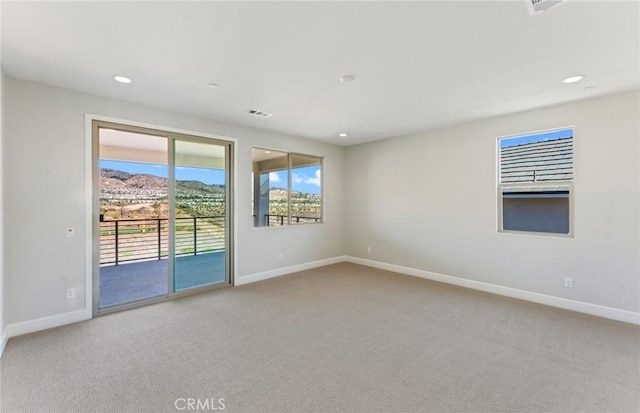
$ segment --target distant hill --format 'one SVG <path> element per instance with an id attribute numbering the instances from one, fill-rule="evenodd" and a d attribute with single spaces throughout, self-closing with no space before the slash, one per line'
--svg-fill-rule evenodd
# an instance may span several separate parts
<path id="1" fill-rule="evenodd" d="M 168 179 L 150 174 L 135 174 L 113 169 L 100 168 L 100 200 L 101 214 L 107 219 L 138 218 L 136 219 L 159 218 L 165 218 L 169 215 L 168 206 Z M 181 217 L 206 216 L 224 216 L 226 205 L 225 200 L 226 194 L 224 185 L 216 184 L 209 185 L 198 181 L 190 180 L 177 181 L 175 205 L 177 215 Z M 269 213 L 276 215 L 286 215 L 290 204 L 293 216 L 310 217 L 320 216 L 320 208 L 321 200 L 319 194 L 291 191 L 290 198 L 286 188 L 278 187 L 271 187 L 269 195 Z"/>
<path id="2" fill-rule="evenodd" d="M 129 188 L 133 189 L 154 190 L 166 190 L 168 187 L 168 179 L 163 177 L 147 174 L 134 174 L 117 170 L 101 168 L 100 173 L 101 187 L 106 190 L 110 188 L 124 189 Z M 186 192 L 194 194 L 222 194 L 226 191 L 224 185 L 214 184 L 209 185 L 198 181 L 177 181 L 177 188 L 178 192 Z"/>
<path id="3" fill-rule="evenodd" d="M 124 181 L 134 176 L 135 174 L 128 173 L 123 171 L 116 170 L 104 168 L 100 168 L 100 172 L 101 178 L 106 179 L 112 179 L 117 180 Z"/>
<path id="4" fill-rule="evenodd" d="M 177 181 L 177 187 L 178 191 L 185 191 L 183 192 L 193 191 L 202 193 L 215 194 L 225 193 L 225 189 L 224 185 L 216 184 L 205 184 L 199 181 Z"/>

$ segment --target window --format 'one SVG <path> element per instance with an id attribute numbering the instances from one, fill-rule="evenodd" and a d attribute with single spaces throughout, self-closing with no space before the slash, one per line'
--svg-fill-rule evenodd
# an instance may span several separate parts
<path id="1" fill-rule="evenodd" d="M 573 129 L 563 129 L 533 134 L 509 137 L 499 139 L 499 180 L 498 185 L 499 231 L 511 231 L 550 234 L 571 234 L 573 163 Z"/>
<path id="2" fill-rule="evenodd" d="M 253 167 L 253 208 L 254 226 L 258 227 L 292 225 L 306 223 L 315 223 L 322 222 L 322 158 L 315 156 L 289 153 L 275 150 L 254 147 L 252 151 Z"/>

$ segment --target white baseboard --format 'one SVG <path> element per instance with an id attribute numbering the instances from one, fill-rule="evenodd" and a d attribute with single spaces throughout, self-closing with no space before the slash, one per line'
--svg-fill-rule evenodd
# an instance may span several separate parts
<path id="1" fill-rule="evenodd" d="M 17 323 L 9 324 L 5 336 L 4 343 L 9 338 L 77 322 L 87 320 L 92 318 L 92 314 L 90 309 L 84 309 L 65 313 Z M 342 256 L 285 267 L 241 277 L 235 278 L 235 285 L 241 285 L 284 275 L 337 263 L 344 262 L 346 258 Z"/>
<path id="2" fill-rule="evenodd" d="M 7 338 L 9 338 L 34 332 L 48 329 L 85 320 L 91 319 L 92 315 L 90 310 L 83 309 L 65 313 L 17 323 L 9 324 L 7 327 Z"/>
<path id="3" fill-rule="evenodd" d="M 281 268 L 249 275 L 237 277 L 235 280 L 235 285 L 237 286 L 255 282 L 272 278 L 288 274 L 311 269 L 333 264 L 344 262 L 346 258 L 343 256 L 340 256 L 331 258 L 305 263 Z"/>
<path id="4" fill-rule="evenodd" d="M 340 256 L 286 267 L 239 277 L 235 281 L 236 286 L 247 284 L 288 274 L 343 262 L 349 262 L 366 266 L 459 286 L 555 307 L 633 324 L 640 325 L 640 313 L 553 296 L 472 280 L 391 264 L 350 256 Z M 9 324 L 5 332 L 0 337 L 0 357 L 3 352 L 9 338 L 90 319 L 93 317 L 90 309 L 83 309 L 65 313 L 17 323 Z"/>
<path id="5" fill-rule="evenodd" d="M 5 331 L 3 331 L 1 336 L 0 337 L 0 358 L 1 358 L 8 341 L 8 337 L 6 329 Z"/>
<path id="6" fill-rule="evenodd" d="M 346 256 L 345 261 L 353 263 L 413 276 L 486 292 L 569 310 L 633 324 L 640 325 L 640 313 L 594 304 L 512 288 L 483 282 L 460 278 L 427 271 L 350 256 Z"/>

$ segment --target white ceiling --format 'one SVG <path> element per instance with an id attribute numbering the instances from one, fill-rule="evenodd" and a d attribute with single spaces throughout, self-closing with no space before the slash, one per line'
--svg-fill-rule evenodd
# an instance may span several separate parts
<path id="1" fill-rule="evenodd" d="M 201 117 L 345 145 L 433 129 L 482 118 L 636 88 L 640 85 L 640 2 L 571 1 L 531 18 L 522 0 L 506 2 L 236 2 L 2 2 L 2 65 L 7 75 L 98 95 L 153 106 Z M 585 74 L 584 80 L 567 86 L 559 80 L 574 74 Z M 246 113 L 251 108 L 274 113 L 271 118 L 259 118 Z M 130 85 L 117 84 L 111 77 L 119 73 L 134 79 Z M 354 75 L 355 82 L 340 83 L 341 75 Z M 215 90 L 206 86 L 213 82 L 220 86 Z M 347 139 L 336 136 L 347 131 Z"/>

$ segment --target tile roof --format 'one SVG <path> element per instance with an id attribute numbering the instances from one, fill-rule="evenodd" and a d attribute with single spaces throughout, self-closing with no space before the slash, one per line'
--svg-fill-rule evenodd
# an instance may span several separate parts
<path id="1" fill-rule="evenodd" d="M 500 149 L 500 183 L 527 183 L 551 181 L 573 181 L 573 137 L 562 138 L 511 146 Z"/>

